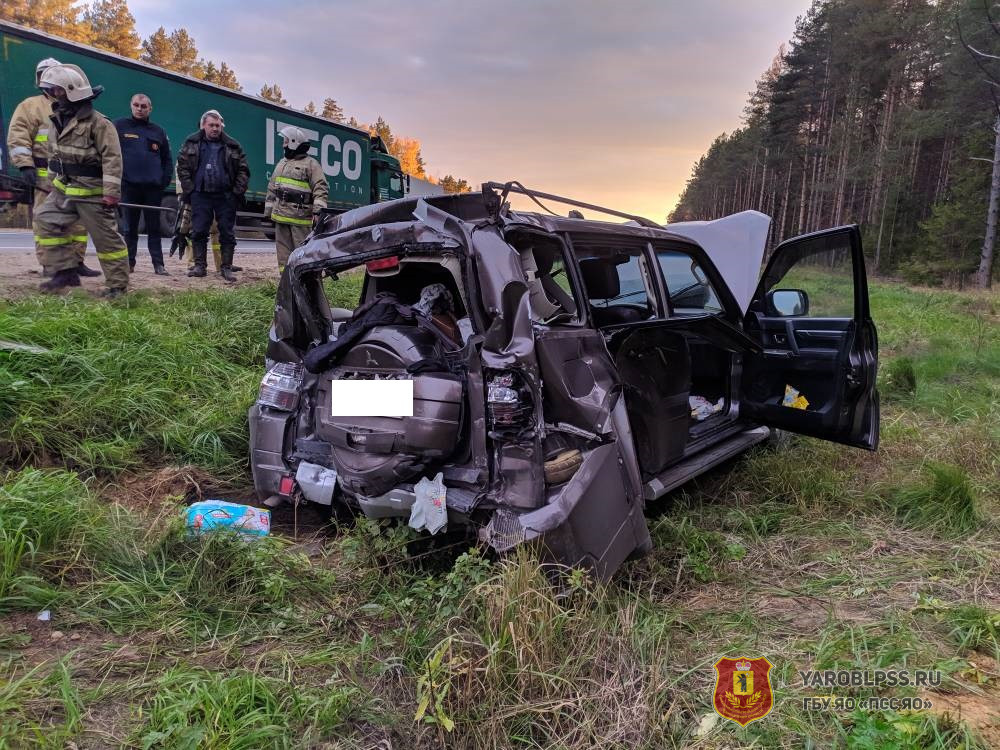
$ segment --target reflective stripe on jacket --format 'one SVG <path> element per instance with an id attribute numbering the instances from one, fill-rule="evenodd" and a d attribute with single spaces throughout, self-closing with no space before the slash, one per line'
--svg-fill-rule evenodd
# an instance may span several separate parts
<path id="1" fill-rule="evenodd" d="M 264 213 L 275 222 L 305 226 L 311 225 L 314 215 L 327 206 L 328 184 L 319 162 L 315 159 L 304 154 L 291 159 L 283 158 L 276 166 L 269 181 Z"/>
<path id="2" fill-rule="evenodd" d="M 51 102 L 42 94 L 25 99 L 18 104 L 11 117 L 7 140 L 8 148 L 11 161 L 17 168 L 34 167 L 36 174 L 36 187 L 47 192 L 50 188 L 47 169 L 41 165 L 47 161 L 49 156 L 49 132 L 52 125 L 49 118 L 52 113 Z"/>
<path id="3" fill-rule="evenodd" d="M 97 167 L 102 171 L 102 177 L 68 176 L 64 175 L 54 168 L 50 170 L 53 186 L 71 196 L 81 197 L 106 195 L 120 198 L 121 190 L 122 158 L 118 135 L 114 125 L 102 114 L 85 105 L 61 128 L 51 127 L 49 141 L 52 159 L 49 167 L 55 167 L 61 162 L 69 169 L 70 165 Z"/>

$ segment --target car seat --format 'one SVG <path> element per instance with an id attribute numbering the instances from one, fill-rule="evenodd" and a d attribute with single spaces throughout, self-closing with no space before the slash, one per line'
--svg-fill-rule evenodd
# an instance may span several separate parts
<path id="1" fill-rule="evenodd" d="M 619 277 L 615 266 L 609 259 L 597 258 L 586 258 L 579 262 L 585 288 L 590 299 L 612 300 L 621 293 Z M 600 327 L 641 321 L 647 318 L 647 314 L 631 305 L 619 305 L 599 306 L 591 305 L 594 321 Z"/>

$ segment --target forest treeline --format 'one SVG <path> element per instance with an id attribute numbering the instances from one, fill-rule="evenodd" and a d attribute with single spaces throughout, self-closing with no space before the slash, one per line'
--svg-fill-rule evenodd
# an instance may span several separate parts
<path id="1" fill-rule="evenodd" d="M 94 0 L 88 4 L 81 4 L 76 0 L 4 0 L 0 5 L 0 18 L 76 42 L 82 43 L 238 91 L 244 91 L 236 73 L 225 61 L 217 62 L 203 58 L 200 54 L 195 40 L 185 28 L 179 28 L 168 31 L 161 26 L 144 40 L 137 31 L 135 18 L 129 8 L 127 0 Z M 380 115 L 374 123 L 364 123 L 346 114 L 335 98 L 327 97 L 319 107 L 311 100 L 299 109 L 303 112 L 367 131 L 381 136 L 391 154 L 400 160 L 401 166 L 407 174 L 439 183 L 446 192 L 462 192 L 468 189 L 467 181 L 448 175 L 439 180 L 428 174 L 418 139 L 393 133 L 388 123 Z M 256 95 L 284 106 L 290 106 L 278 84 L 265 83 Z"/>
<path id="2" fill-rule="evenodd" d="M 742 128 L 718 137 L 696 165 L 670 221 L 710 219 L 749 208 L 772 216 L 771 247 L 786 238 L 831 226 L 860 223 L 871 268 L 921 283 L 966 286 L 978 271 L 984 251 L 998 111 L 991 89 L 1000 91 L 990 55 L 1000 55 L 1000 32 L 987 15 L 998 6 L 981 0 L 815 0 L 806 14 L 798 20 L 794 37 L 759 80 L 746 105 Z"/>

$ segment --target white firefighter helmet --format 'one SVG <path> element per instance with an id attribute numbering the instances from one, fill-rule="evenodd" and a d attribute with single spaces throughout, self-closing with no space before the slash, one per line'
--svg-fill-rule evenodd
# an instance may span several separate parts
<path id="1" fill-rule="evenodd" d="M 51 57 L 42 60 L 36 65 L 35 78 L 36 87 L 40 84 L 40 80 L 43 72 L 47 69 L 62 64 L 57 60 Z"/>
<path id="2" fill-rule="evenodd" d="M 40 86 L 43 90 L 58 87 L 62 88 L 66 93 L 67 99 L 71 102 L 80 102 L 93 98 L 95 94 L 88 79 L 78 65 L 60 64 L 46 69 L 42 74 L 40 81 Z"/>
<path id="3" fill-rule="evenodd" d="M 309 140 L 303 130 L 295 126 L 287 125 L 279 130 L 279 134 L 284 138 L 284 146 L 290 149 L 295 149 Z"/>

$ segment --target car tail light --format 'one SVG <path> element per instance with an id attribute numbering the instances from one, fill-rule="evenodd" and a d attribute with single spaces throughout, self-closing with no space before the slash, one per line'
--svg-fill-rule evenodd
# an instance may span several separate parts
<path id="1" fill-rule="evenodd" d="M 390 256 L 390 257 L 369 261 L 366 265 L 367 271 L 374 271 L 385 270 L 397 267 L 399 264 L 399 260 L 397 256 Z"/>
<path id="2" fill-rule="evenodd" d="M 0 201 L 14 201 L 17 197 L 14 192 L 8 191 L 0 190 Z"/>
<path id="3" fill-rule="evenodd" d="M 533 411 L 533 407 L 530 392 L 518 373 L 510 371 L 498 371 L 487 378 L 487 407 L 491 426 L 500 428 L 509 427 L 521 427 L 527 424 Z"/>
<path id="4" fill-rule="evenodd" d="M 294 488 L 294 477 L 291 475 L 285 475 L 280 478 L 278 493 L 279 495 L 288 497 L 292 495 Z"/>
<path id="5" fill-rule="evenodd" d="M 303 368 L 301 364 L 280 362 L 273 367 L 263 376 L 257 403 L 277 409 L 287 411 L 292 411 L 296 408 L 303 376 Z"/>

